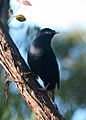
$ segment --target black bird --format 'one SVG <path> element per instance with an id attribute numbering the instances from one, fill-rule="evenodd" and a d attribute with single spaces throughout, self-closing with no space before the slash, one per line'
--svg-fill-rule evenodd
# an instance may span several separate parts
<path id="1" fill-rule="evenodd" d="M 28 53 L 28 63 L 33 73 L 40 77 L 44 83 L 44 85 L 46 89 L 48 92 L 48 94 L 51 100 L 54 101 L 54 90 L 56 86 L 57 83 L 58 89 L 60 88 L 59 70 L 58 63 L 57 64 L 56 58 L 50 44 L 51 44 L 51 40 L 56 33 L 55 31 L 48 28 L 45 28 L 41 30 L 38 36 L 33 42 Z"/>

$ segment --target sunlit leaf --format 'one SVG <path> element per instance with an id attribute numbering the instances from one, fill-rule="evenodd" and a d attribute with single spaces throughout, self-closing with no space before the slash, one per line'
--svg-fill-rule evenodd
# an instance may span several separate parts
<path id="1" fill-rule="evenodd" d="M 21 2 L 25 5 L 27 5 L 32 6 L 32 5 L 29 1 L 25 0 L 24 0 Z"/>
<path id="2" fill-rule="evenodd" d="M 26 17 L 25 19 L 24 15 L 17 15 L 15 16 L 18 21 L 22 22 L 26 21 Z"/>
<path id="3" fill-rule="evenodd" d="M 13 11 L 10 7 L 8 11 L 10 15 L 13 15 Z"/>

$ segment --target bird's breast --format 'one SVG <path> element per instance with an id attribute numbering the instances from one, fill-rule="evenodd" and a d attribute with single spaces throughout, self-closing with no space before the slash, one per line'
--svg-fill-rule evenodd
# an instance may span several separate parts
<path id="1" fill-rule="evenodd" d="M 33 58 L 34 56 L 34 59 L 40 59 L 43 55 L 44 52 L 42 48 L 36 47 L 33 45 L 32 44 L 30 50 L 30 54 Z"/>

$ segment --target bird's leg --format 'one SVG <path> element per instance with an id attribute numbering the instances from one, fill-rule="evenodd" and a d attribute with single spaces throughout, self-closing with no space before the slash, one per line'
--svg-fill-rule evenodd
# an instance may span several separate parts
<path id="1" fill-rule="evenodd" d="M 53 102 L 55 105 L 54 99 L 55 101 L 54 90 L 50 91 L 51 90 L 47 90 L 49 86 L 49 82 L 45 87 L 46 88 L 39 88 L 39 90 L 46 91 L 47 91 L 48 97 L 50 98 L 51 102 Z"/>
<path id="2" fill-rule="evenodd" d="M 46 91 L 47 90 L 43 87 L 39 88 L 38 89 L 42 91 Z"/>
<path id="3" fill-rule="evenodd" d="M 54 90 L 50 91 L 49 89 L 48 92 L 47 92 L 49 97 L 52 103 L 53 102 L 54 103 L 55 98 L 54 94 Z"/>
<path id="4" fill-rule="evenodd" d="M 49 82 L 45 87 L 46 91 L 49 86 Z"/>
<path id="5" fill-rule="evenodd" d="M 47 91 L 47 89 L 49 85 L 48 83 L 47 86 L 40 88 L 39 89 L 39 90 L 46 91 Z"/>

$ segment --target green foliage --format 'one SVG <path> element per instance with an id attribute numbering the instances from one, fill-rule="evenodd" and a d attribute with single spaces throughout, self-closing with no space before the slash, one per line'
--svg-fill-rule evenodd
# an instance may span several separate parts
<path id="1" fill-rule="evenodd" d="M 86 38 L 84 37 L 86 33 L 85 31 L 81 30 L 73 30 L 68 33 L 64 33 L 63 36 L 58 36 L 54 38 L 54 40 L 53 45 L 56 53 L 59 59 L 60 65 L 61 80 L 61 88 L 60 92 L 57 92 L 57 96 L 58 95 L 61 97 L 64 104 L 69 104 L 70 108 L 65 115 L 66 119 L 67 120 L 71 119 L 72 114 L 73 114 L 76 109 L 77 108 L 81 106 L 85 106 L 86 108 L 86 79 L 86 72 L 85 74 L 86 68 L 86 45 L 85 40 Z"/>

